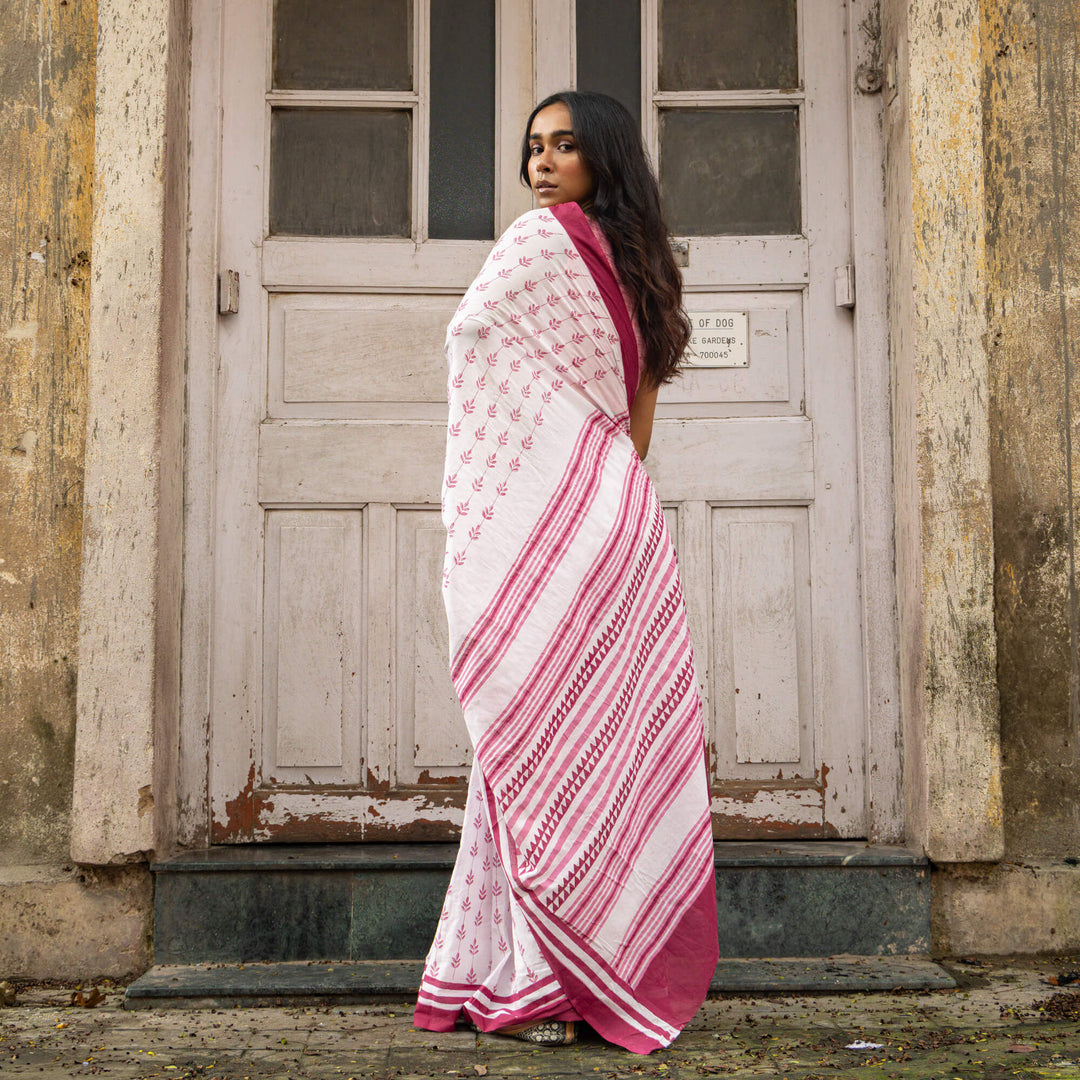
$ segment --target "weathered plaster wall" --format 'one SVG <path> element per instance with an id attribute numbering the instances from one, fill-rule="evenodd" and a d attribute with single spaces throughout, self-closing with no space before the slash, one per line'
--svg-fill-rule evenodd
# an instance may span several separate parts
<path id="1" fill-rule="evenodd" d="M 882 12 L 885 66 L 886 202 L 890 259 L 890 344 L 893 374 L 894 468 L 897 504 L 897 572 L 906 805 L 909 837 L 939 863 L 996 860 L 1003 851 L 993 595 L 993 552 L 988 413 L 989 388 L 985 342 L 983 185 L 980 12 L 977 0 L 884 0 Z"/>
<path id="2" fill-rule="evenodd" d="M 185 230 L 187 44 L 191 30 L 184 0 L 99 0 L 93 232 L 95 259 L 91 288 L 77 726 L 71 852 L 78 861 L 101 864 L 142 859 L 167 845 L 175 803 L 179 655 Z"/>
<path id="3" fill-rule="evenodd" d="M 1043 953 L 1075 952 L 1080 946 L 1080 867 L 1059 861 L 1035 859 L 994 865 L 972 864 L 935 871 L 931 915 L 932 938 L 935 950 L 941 955 Z"/>
<path id="4" fill-rule="evenodd" d="M 152 904 L 152 881 L 142 866 L 96 868 L 52 865 L 42 865 L 13 871 L 0 867 L 0 900 L 4 932 L 0 941 L 0 973 L 21 978 L 60 978 L 74 981 L 124 977 L 146 969 L 151 952 L 149 911 Z"/>
<path id="5" fill-rule="evenodd" d="M 984 92 L 987 203 L 987 297 L 991 368 L 992 453 L 1006 846 L 1010 858 L 1076 855 L 1080 849 L 1080 601 L 1077 592 L 1077 485 L 1080 480 L 1080 369 L 1080 160 L 1077 139 L 1080 116 L 1080 9 L 1074 0 L 984 1 Z"/>
<path id="6" fill-rule="evenodd" d="M 75 721 L 76 666 L 91 239 L 95 15 L 94 0 L 49 0 L 42 4 L 0 4 L 0 294 L 0 734 L 0 864 L 43 863 L 68 858 Z"/>

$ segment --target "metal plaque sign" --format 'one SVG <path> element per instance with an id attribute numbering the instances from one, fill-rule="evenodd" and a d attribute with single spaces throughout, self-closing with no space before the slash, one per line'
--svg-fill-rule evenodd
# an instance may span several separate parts
<path id="1" fill-rule="evenodd" d="M 748 313 L 724 311 L 687 311 L 692 327 L 692 334 L 685 356 L 685 363 L 689 366 L 700 368 L 730 368 L 749 367 L 748 332 Z"/>

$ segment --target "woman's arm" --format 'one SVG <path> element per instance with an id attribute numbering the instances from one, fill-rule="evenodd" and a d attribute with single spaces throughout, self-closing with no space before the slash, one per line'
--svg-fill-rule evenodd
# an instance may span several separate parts
<path id="1" fill-rule="evenodd" d="M 658 389 L 649 386 L 643 377 L 635 396 L 630 411 L 630 432 L 632 440 L 639 457 L 642 461 L 646 458 L 650 444 Z"/>

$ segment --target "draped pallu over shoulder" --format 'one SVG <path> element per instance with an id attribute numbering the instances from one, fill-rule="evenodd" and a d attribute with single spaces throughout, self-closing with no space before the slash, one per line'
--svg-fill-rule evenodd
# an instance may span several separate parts
<path id="1" fill-rule="evenodd" d="M 499 240 L 448 328 L 449 418 L 442 512 L 448 536 L 442 584 L 449 624 L 451 673 L 475 751 L 460 852 L 421 989 L 415 1020 L 420 1027 L 447 1031 L 463 1011 L 482 1029 L 547 1018 L 582 1018 L 607 1039 L 642 1053 L 671 1042 L 705 997 L 717 958 L 715 884 L 701 712 L 676 558 L 659 501 L 629 438 L 629 407 L 640 369 L 632 322 L 609 259 L 579 206 L 567 204 L 524 214 Z"/>

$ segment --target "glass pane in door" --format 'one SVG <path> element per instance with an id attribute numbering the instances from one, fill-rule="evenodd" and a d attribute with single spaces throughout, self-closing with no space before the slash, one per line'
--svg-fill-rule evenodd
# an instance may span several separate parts
<path id="1" fill-rule="evenodd" d="M 411 231 L 411 112 L 393 109 L 295 108 L 274 108 L 271 122 L 270 233 L 280 235 L 408 237 Z"/>
<path id="2" fill-rule="evenodd" d="M 438 239 L 490 239 L 494 238 L 495 76 L 495 0 L 431 0 L 430 137 L 428 183 L 429 236 Z"/>
<path id="3" fill-rule="evenodd" d="M 780 89 L 795 89 L 799 84 L 796 19 L 796 0 L 661 0 L 659 31 L 660 60 L 658 78 L 660 91 Z"/>
<path id="4" fill-rule="evenodd" d="M 682 236 L 792 234 L 801 232 L 799 145 L 799 115 L 797 109 L 732 108 L 726 109 L 670 109 L 660 112 L 660 185 L 665 214 L 671 233 Z"/>
<path id="5" fill-rule="evenodd" d="M 273 85 L 275 89 L 411 90 L 413 86 L 413 17 L 411 0 L 274 0 Z"/>
<path id="6" fill-rule="evenodd" d="M 617 99 L 626 106 L 639 124 L 641 119 L 641 0 L 576 0 L 575 8 L 576 28 L 576 84 L 578 89 L 605 93 Z"/>

